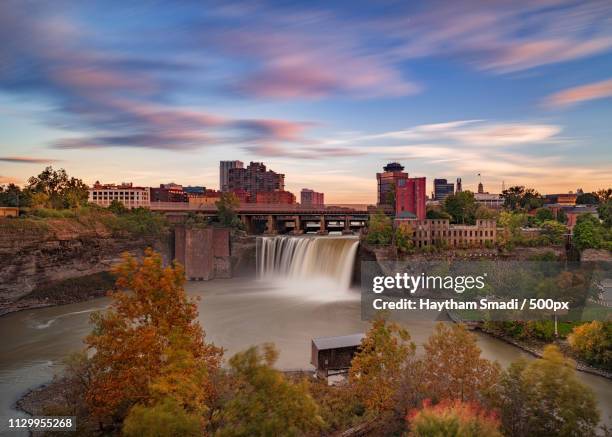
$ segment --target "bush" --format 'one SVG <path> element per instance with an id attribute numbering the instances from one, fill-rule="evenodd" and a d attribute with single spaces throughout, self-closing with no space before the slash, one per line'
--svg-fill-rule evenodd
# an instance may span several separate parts
<path id="1" fill-rule="evenodd" d="M 376 244 L 387 245 L 391 243 L 393 236 L 393 229 L 391 219 L 382 212 L 380 211 L 370 217 L 368 225 L 368 230 L 366 238 L 366 241 L 371 244 Z"/>
<path id="2" fill-rule="evenodd" d="M 432 407 L 428 402 L 424 402 L 424 408 L 419 411 L 412 411 L 407 418 L 410 429 L 409 436 L 418 437 L 431 437 L 435 436 L 456 437 L 503 437 L 499 429 L 500 424 L 495 414 L 488 412 L 475 403 L 464 403 L 460 401 L 452 401 L 446 400 Z"/>

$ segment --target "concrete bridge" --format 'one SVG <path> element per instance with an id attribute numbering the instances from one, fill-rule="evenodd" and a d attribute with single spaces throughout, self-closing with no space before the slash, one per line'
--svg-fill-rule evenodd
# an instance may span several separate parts
<path id="1" fill-rule="evenodd" d="M 287 233 L 300 234 L 309 232 L 326 233 L 330 231 L 340 231 L 344 233 L 351 233 L 359 230 L 366 225 L 370 212 L 367 205 L 327 205 L 323 207 L 310 207 L 298 205 L 276 204 L 256 204 L 242 203 L 236 210 L 237 215 L 243 223 L 248 234 L 265 232 L 267 234 Z M 171 220 L 180 221 L 190 213 L 213 217 L 217 215 L 217 209 L 215 205 L 190 205 L 185 202 L 151 202 L 151 210 L 165 213 Z"/>

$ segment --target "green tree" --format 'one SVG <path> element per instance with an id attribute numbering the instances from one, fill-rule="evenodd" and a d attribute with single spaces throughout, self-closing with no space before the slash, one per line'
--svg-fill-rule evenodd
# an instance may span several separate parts
<path id="1" fill-rule="evenodd" d="M 559 209 L 556 216 L 556 220 L 560 223 L 565 224 L 567 224 L 568 219 L 567 215 L 563 209 Z"/>
<path id="2" fill-rule="evenodd" d="M 388 216 L 381 211 L 377 211 L 374 215 L 371 215 L 368 224 L 366 241 L 371 244 L 377 244 L 386 245 L 391 243 L 393 236 L 393 228 L 391 220 Z"/>
<path id="3" fill-rule="evenodd" d="M 273 346 L 268 344 L 263 346 L 263 354 L 257 347 L 252 347 L 245 351 L 237 354 L 230 359 L 230 377 L 234 380 L 232 397 L 222 407 L 218 420 L 219 426 L 215 434 L 217 437 L 295 436 L 317 432 L 324 426 L 317 404 L 309 394 L 307 382 L 293 383 L 287 380 L 282 373 L 272 367 L 277 358 L 278 353 Z"/>
<path id="4" fill-rule="evenodd" d="M 603 231 L 602 226 L 597 218 L 589 214 L 585 214 L 578 217 L 577 222 L 573 229 L 573 243 L 576 248 L 581 251 L 588 248 L 599 248 L 603 241 Z"/>
<path id="5" fill-rule="evenodd" d="M 55 209 L 74 208 L 86 204 L 88 197 L 88 186 L 79 179 L 73 177 L 69 178 L 64 168 L 56 171 L 50 166 L 44 169 L 39 175 L 29 178 L 27 189 L 31 194 L 33 198 L 33 204 L 36 206 L 50 207 Z"/>
<path id="6" fill-rule="evenodd" d="M 597 191 L 597 195 L 600 203 L 605 203 L 612 199 L 612 188 L 609 188 L 605 189 L 601 189 Z"/>
<path id="7" fill-rule="evenodd" d="M 455 399 L 463 401 L 480 401 L 495 384 L 499 375 L 500 367 L 496 362 L 491 362 L 481 357 L 481 351 L 476 342 L 476 337 L 467 330 L 463 325 L 438 323 L 433 334 L 424 345 L 425 354 L 422 360 L 422 367 L 423 371 L 421 380 L 423 393 L 434 400 Z"/>
<path id="8" fill-rule="evenodd" d="M 512 244 L 521 240 L 521 229 L 527 222 L 527 216 L 525 213 L 515 212 L 510 212 L 502 211 L 499 216 L 498 223 L 504 229 L 502 234 L 499 236 L 503 244 Z"/>
<path id="9" fill-rule="evenodd" d="M 541 225 L 541 232 L 542 236 L 546 238 L 549 243 L 554 244 L 562 244 L 564 240 L 565 235 L 567 232 L 567 227 L 564 225 L 554 220 L 545 220 Z"/>
<path id="10" fill-rule="evenodd" d="M 426 218 L 429 219 L 444 219 L 451 220 L 451 216 L 445 211 L 433 208 L 428 208 L 426 214 Z"/>
<path id="11" fill-rule="evenodd" d="M 554 220 L 554 217 L 552 211 L 548 208 L 537 208 L 535 217 L 537 222 L 542 223 L 546 221 L 553 220 Z"/>
<path id="12" fill-rule="evenodd" d="M 504 207 L 509 210 L 513 211 L 521 209 L 527 211 L 541 207 L 543 204 L 543 200 L 540 194 L 532 188 L 526 188 L 523 186 L 513 186 L 503 191 L 502 196 L 504 199 Z"/>
<path id="13" fill-rule="evenodd" d="M 109 204 L 108 208 L 110 211 L 117 215 L 123 215 L 129 212 L 128 208 L 121 202 L 119 200 L 115 199 Z"/>
<path id="14" fill-rule="evenodd" d="M 593 321 L 575 327 L 569 336 L 568 341 L 572 349 L 580 358 L 592 363 L 603 366 L 608 369 L 612 369 L 612 323 L 608 322 L 604 323 L 600 321 Z"/>
<path id="15" fill-rule="evenodd" d="M 476 207 L 475 218 L 478 219 L 487 219 L 496 220 L 498 217 L 498 212 L 490 208 L 485 207 L 485 206 L 480 205 Z"/>
<path id="16" fill-rule="evenodd" d="M 31 199 L 28 190 L 23 190 L 18 186 L 12 183 L 11 183 L 7 185 L 0 185 L 0 206 L 17 207 L 26 207 L 31 205 Z"/>
<path id="17" fill-rule="evenodd" d="M 475 222 L 477 205 L 473 193 L 469 191 L 463 191 L 448 196 L 445 198 L 444 205 L 444 209 L 452 218 L 452 223 L 469 224 L 474 224 Z"/>
<path id="18" fill-rule="evenodd" d="M 599 196 L 595 193 L 583 193 L 579 195 L 578 195 L 576 199 L 576 204 L 583 205 L 595 205 L 599 203 Z"/>
<path id="19" fill-rule="evenodd" d="M 240 205 L 240 202 L 237 196 L 233 193 L 229 192 L 230 193 L 223 193 L 220 198 L 216 203 L 218 219 L 220 223 L 225 226 L 238 229 L 242 229 L 243 225 L 238 216 L 236 211 Z"/>
<path id="20" fill-rule="evenodd" d="M 600 219 L 602 220 L 604 227 L 608 228 L 612 228 L 612 199 L 602 203 L 598 206 L 597 211 Z"/>
<path id="21" fill-rule="evenodd" d="M 407 330 L 392 322 L 388 322 L 384 316 L 379 314 L 372 322 L 369 330 L 361 343 L 361 349 L 352 360 L 349 372 L 349 383 L 356 395 L 364 404 L 369 415 L 378 418 L 393 409 L 400 384 L 409 362 L 414 355 L 416 347 L 414 343 L 410 341 L 410 336 Z"/>
<path id="22" fill-rule="evenodd" d="M 426 402 L 423 409 L 413 411 L 406 417 L 410 431 L 408 437 L 503 437 L 499 429 L 500 424 L 495 414 L 482 409 L 478 404 L 446 400 L 433 406 Z"/>
<path id="23" fill-rule="evenodd" d="M 563 357 L 557 346 L 549 345 L 544 350 L 542 359 L 534 360 L 528 363 L 523 360 L 513 363 L 502 375 L 494 403 L 500 409 L 504 434 L 512 437 L 537 436 L 594 436 L 599 417 L 595 396 L 591 390 L 577 380 L 574 362 Z"/>
<path id="24" fill-rule="evenodd" d="M 142 405 L 135 405 L 131 410 L 127 418 L 125 419 L 122 431 L 126 437 L 159 437 L 176 436 L 195 437 L 203 435 L 202 426 L 202 418 L 196 415 L 187 413 L 183 407 L 175 400 L 171 398 L 165 398 L 151 407 L 147 407 Z"/>

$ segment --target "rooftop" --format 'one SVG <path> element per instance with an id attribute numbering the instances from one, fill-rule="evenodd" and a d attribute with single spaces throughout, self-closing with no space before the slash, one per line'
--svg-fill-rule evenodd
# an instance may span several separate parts
<path id="1" fill-rule="evenodd" d="M 322 350 L 340 348 L 359 346 L 363 338 L 365 338 L 365 334 L 359 333 L 344 336 L 326 337 L 314 338 L 312 341 L 318 350 Z"/>

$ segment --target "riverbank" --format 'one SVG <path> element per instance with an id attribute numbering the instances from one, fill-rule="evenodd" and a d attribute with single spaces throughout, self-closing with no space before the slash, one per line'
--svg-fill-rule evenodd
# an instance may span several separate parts
<path id="1" fill-rule="evenodd" d="M 482 324 L 474 324 L 473 329 L 519 348 L 533 356 L 538 358 L 542 358 L 544 347 L 550 343 L 542 342 L 533 340 L 532 342 L 522 341 L 485 328 Z M 593 366 L 583 361 L 569 353 L 569 347 L 567 343 L 561 340 L 553 341 L 552 343 L 558 346 L 564 354 L 573 360 L 576 364 L 576 370 L 612 380 L 612 372 L 607 371 Z"/>

